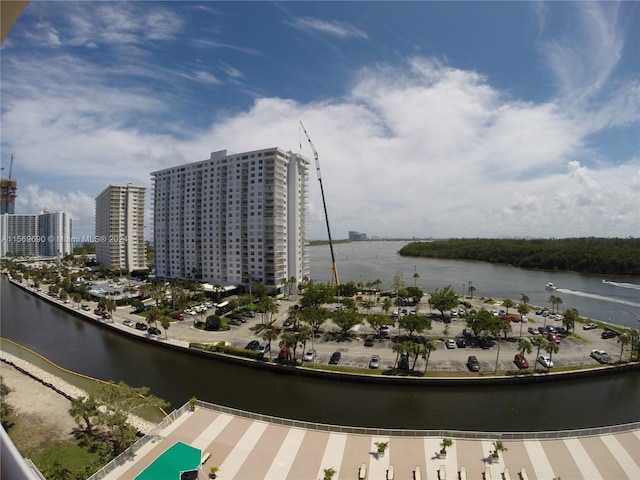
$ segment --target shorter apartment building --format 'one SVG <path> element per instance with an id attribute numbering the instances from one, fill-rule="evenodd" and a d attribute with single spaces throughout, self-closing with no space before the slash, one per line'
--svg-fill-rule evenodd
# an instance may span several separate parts
<path id="1" fill-rule="evenodd" d="M 128 271 L 143 270 L 147 268 L 146 259 L 146 248 L 144 234 L 145 204 L 146 187 L 130 184 L 111 184 L 96 197 L 95 231 L 96 235 L 96 261 L 110 269 L 123 269 Z"/>

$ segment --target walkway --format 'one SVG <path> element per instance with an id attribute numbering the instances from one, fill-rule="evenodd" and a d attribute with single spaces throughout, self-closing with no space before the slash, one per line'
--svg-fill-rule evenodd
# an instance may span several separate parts
<path id="1" fill-rule="evenodd" d="M 552 479 L 575 480 L 579 479 L 636 480 L 640 477 L 640 430 L 601 436 L 546 440 L 504 441 L 506 449 L 497 465 L 488 460 L 493 440 L 454 439 L 445 460 L 438 457 L 440 437 L 390 437 L 341 433 L 303 429 L 259 421 L 197 407 L 194 413 L 187 412 L 160 432 L 159 441 L 150 442 L 137 451 L 134 457 L 103 478 L 110 479 L 133 479 L 164 451 L 179 440 L 211 454 L 198 478 L 206 478 L 211 466 L 219 466 L 218 479 L 254 480 L 261 479 L 275 480 L 279 479 L 306 480 L 322 479 L 324 468 L 334 468 L 337 472 L 333 479 L 358 479 L 362 463 L 366 466 L 366 479 L 386 479 L 391 465 L 396 479 L 414 479 L 417 466 L 423 479 L 458 479 L 463 466 L 468 479 Z M 388 441 L 389 446 L 385 455 L 378 459 L 375 442 Z M 526 474 L 524 478 L 519 474 L 524 467 Z M 506 466 L 511 477 L 504 476 Z"/>

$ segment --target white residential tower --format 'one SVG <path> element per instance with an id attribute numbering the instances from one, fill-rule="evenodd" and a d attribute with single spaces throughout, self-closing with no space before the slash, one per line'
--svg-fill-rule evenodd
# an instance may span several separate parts
<path id="1" fill-rule="evenodd" d="M 309 262 L 306 244 L 306 214 L 308 199 L 308 179 L 309 161 L 300 155 L 277 148 L 270 148 L 237 154 L 225 151 L 212 152 L 209 159 L 153 172 L 154 236 L 156 273 L 157 277 L 191 279 L 227 286 L 246 283 L 248 277 L 274 289 L 282 288 L 293 276 L 299 282 L 309 275 Z"/>
<path id="2" fill-rule="evenodd" d="M 131 184 L 121 185 L 112 184 L 96 197 L 96 259 L 99 264 L 103 264 L 110 269 L 124 269 L 130 271 L 147 269 L 144 233 L 144 220 L 146 187 Z"/>

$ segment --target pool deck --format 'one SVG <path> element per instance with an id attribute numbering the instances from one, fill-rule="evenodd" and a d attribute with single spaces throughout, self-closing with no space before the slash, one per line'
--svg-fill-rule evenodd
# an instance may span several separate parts
<path id="1" fill-rule="evenodd" d="M 467 479 L 502 480 L 551 479 L 574 480 L 580 479 L 635 480 L 640 479 L 640 430 L 605 435 L 545 440 L 531 440 L 503 441 L 506 451 L 501 454 L 499 463 L 491 462 L 492 439 L 453 439 L 453 446 L 448 448 L 446 459 L 439 458 L 441 438 L 416 436 L 379 436 L 306 429 L 266 422 L 197 407 L 195 411 L 185 413 L 159 432 L 156 439 L 140 448 L 132 458 L 102 478 L 109 479 L 132 480 L 175 442 L 181 441 L 210 454 L 197 478 L 207 478 L 211 466 L 219 467 L 217 479 L 257 480 L 262 479 L 322 480 L 324 468 L 333 468 L 337 472 L 332 479 L 387 479 L 391 465 L 395 479 L 417 480 L 416 467 L 420 469 L 422 479 L 461 479 L 460 470 L 465 470 Z M 379 459 L 375 442 L 389 441 L 386 454 Z M 362 464 L 366 467 L 366 476 L 360 477 Z M 526 475 L 520 475 L 524 467 Z M 510 475 L 505 475 L 505 466 Z"/>

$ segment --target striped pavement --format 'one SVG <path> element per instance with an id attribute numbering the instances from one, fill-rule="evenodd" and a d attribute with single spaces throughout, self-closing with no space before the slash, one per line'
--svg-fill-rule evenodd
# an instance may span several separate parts
<path id="1" fill-rule="evenodd" d="M 454 439 L 445 459 L 438 455 L 441 439 L 434 437 L 403 437 L 351 434 L 305 429 L 263 422 L 197 407 L 195 412 L 186 413 L 160 432 L 160 440 L 149 443 L 135 453 L 135 457 L 103 478 L 132 480 L 163 452 L 179 440 L 212 454 L 203 466 L 198 478 L 206 479 L 211 466 L 219 467 L 217 479 L 260 480 L 322 480 L 325 467 L 337 470 L 334 480 L 359 478 L 360 465 L 366 464 L 366 479 L 386 479 L 391 464 L 397 480 L 414 480 L 414 471 L 419 467 L 422 479 L 458 480 L 460 470 L 464 465 L 468 479 L 503 480 L 506 466 L 513 480 L 522 480 L 520 473 L 523 467 L 529 479 L 553 480 L 603 479 L 608 480 L 640 479 L 640 430 L 599 436 L 545 440 L 502 441 L 507 449 L 502 453 L 498 463 L 491 462 L 492 440 Z M 375 442 L 388 441 L 389 445 L 384 456 L 378 458 Z"/>

